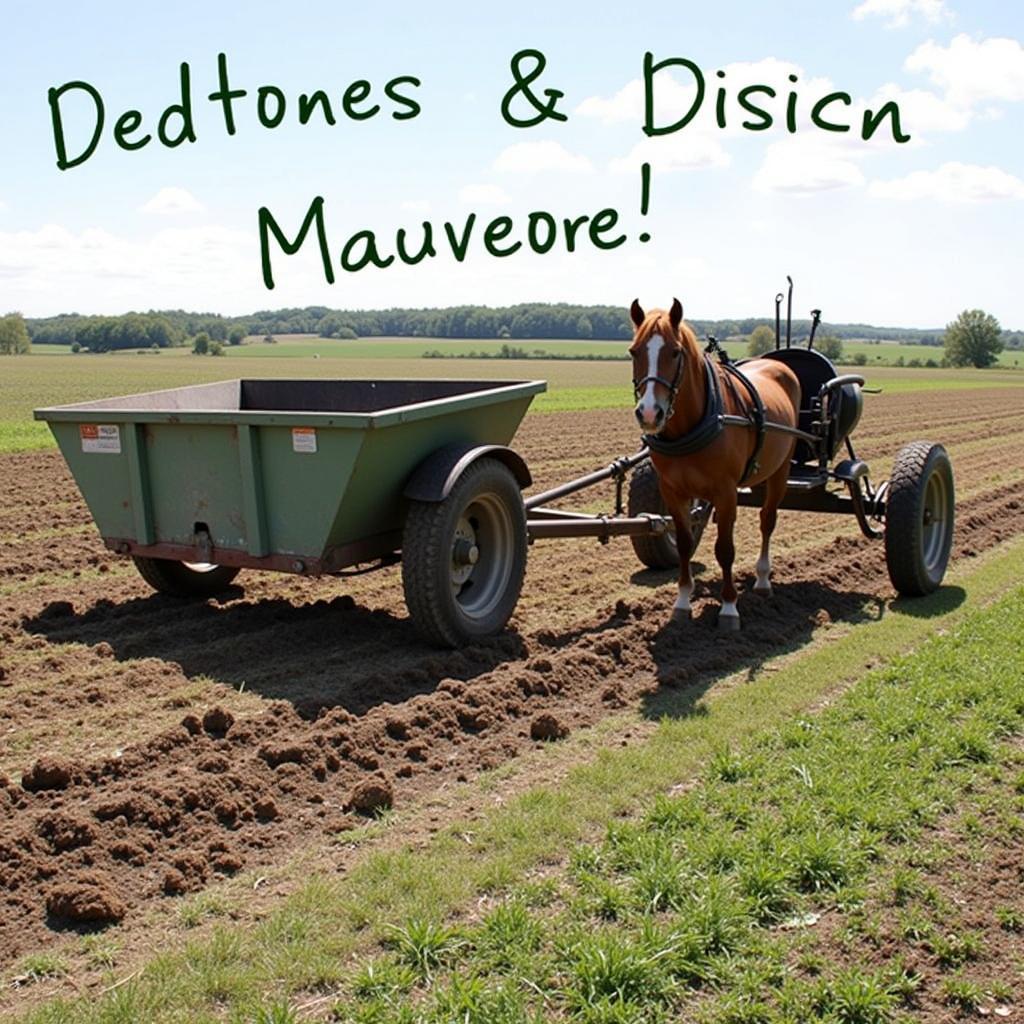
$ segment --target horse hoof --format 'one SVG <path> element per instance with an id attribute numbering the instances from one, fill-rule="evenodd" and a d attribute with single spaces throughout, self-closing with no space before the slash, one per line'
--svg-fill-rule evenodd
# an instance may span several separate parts
<path id="1" fill-rule="evenodd" d="M 739 616 L 735 615 L 730 616 L 720 614 L 718 620 L 718 626 L 719 630 L 732 632 L 740 630 L 740 621 Z"/>
<path id="2" fill-rule="evenodd" d="M 692 611 L 689 609 L 683 609 L 677 608 L 673 610 L 670 622 L 679 624 L 689 622 L 692 617 Z"/>
<path id="3" fill-rule="evenodd" d="M 772 593 L 772 588 L 770 584 L 762 586 L 753 586 L 753 593 L 761 597 L 770 597 Z"/>

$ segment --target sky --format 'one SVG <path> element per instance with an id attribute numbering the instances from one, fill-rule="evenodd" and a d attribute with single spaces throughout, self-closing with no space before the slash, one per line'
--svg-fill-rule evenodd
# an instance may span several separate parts
<path id="1" fill-rule="evenodd" d="M 17 309 L 29 316 L 174 308 L 237 314 L 282 306 L 411 307 L 540 301 L 665 306 L 677 295 L 692 319 L 774 314 L 773 296 L 792 274 L 796 315 L 820 306 L 827 321 L 936 328 L 967 307 L 989 310 L 1008 328 L 1024 328 L 1021 248 L 1024 222 L 1024 5 L 993 0 L 754 0 L 616 2 L 420 3 L 151 3 L 0 2 L 5 45 L 0 78 L 0 313 Z M 513 219 L 511 240 L 525 240 L 528 214 L 542 210 L 561 221 L 616 209 L 625 243 L 603 252 L 582 233 L 572 254 L 560 238 L 549 252 L 490 257 L 481 245 L 482 228 L 496 216 Z M 689 125 L 650 139 L 644 133 L 643 63 L 648 51 L 656 61 L 685 57 L 706 80 L 705 98 Z M 59 170 L 48 91 L 76 81 L 90 84 L 104 103 L 104 124 L 94 154 L 78 166 Z M 264 206 L 290 236 L 320 195 L 336 282 L 326 283 L 313 235 L 294 257 L 271 248 L 276 288 L 267 290 L 261 274 L 258 210 Z M 510 61 L 522 49 L 540 49 L 548 63 L 531 88 L 560 90 L 555 109 L 566 117 L 523 128 L 505 123 L 500 104 L 514 82 Z M 356 232 L 373 231 L 382 254 L 393 253 L 399 227 L 417 247 L 426 220 L 433 226 L 438 254 L 415 265 L 342 271 L 341 251 Z M 652 77 L 652 116 L 668 127 L 694 105 L 696 75 L 677 64 Z M 96 105 L 82 89 L 68 89 L 58 101 L 69 158 L 82 153 L 97 124 Z M 180 64 L 189 64 L 195 141 L 167 148 L 155 137 L 162 113 L 181 101 Z M 770 131 L 745 130 L 737 93 L 752 84 L 773 86 L 776 99 L 756 98 L 775 118 Z M 909 143 L 897 144 L 886 120 L 870 140 L 860 138 L 862 112 L 895 100 Z M 221 105 L 206 98 L 217 88 L 219 53 L 225 54 L 232 87 L 248 91 L 234 103 L 236 134 L 227 134 Z M 298 96 L 320 89 L 330 95 L 337 121 L 298 124 Z M 148 145 L 126 152 L 114 143 L 114 124 L 128 110 L 139 110 Z M 824 132 L 810 122 L 812 104 L 836 90 L 850 94 L 852 105 L 831 104 L 825 116 L 852 125 L 848 133 Z M 274 85 L 286 99 L 283 121 L 271 131 L 256 119 L 257 90 Z M 362 121 L 344 116 L 341 96 L 360 79 L 381 111 Z M 421 81 L 398 89 L 420 104 L 419 116 L 399 121 L 384 86 L 399 75 Z M 477 215 L 467 257 L 459 263 L 443 243 L 445 221 L 461 233 L 470 212 Z M 641 214 L 641 164 L 652 165 L 648 213 Z M 789 89 L 797 93 L 795 132 L 784 124 Z M 716 89 L 725 85 L 725 129 L 715 123 Z M 524 118 L 536 112 L 519 94 L 510 110 Z"/>

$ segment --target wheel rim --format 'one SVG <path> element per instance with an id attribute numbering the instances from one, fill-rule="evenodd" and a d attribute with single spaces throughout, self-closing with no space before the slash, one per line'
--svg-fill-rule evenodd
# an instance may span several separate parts
<path id="1" fill-rule="evenodd" d="M 183 562 L 182 564 L 188 569 L 194 572 L 201 573 L 208 573 L 219 567 L 215 564 L 207 563 Z"/>
<path id="2" fill-rule="evenodd" d="M 491 613 L 506 592 L 512 571 L 512 553 L 514 546 L 512 517 L 501 498 L 491 492 L 475 497 L 465 508 L 456 525 L 450 558 L 450 578 L 453 596 L 462 613 L 472 619 L 482 619 Z"/>
<path id="3" fill-rule="evenodd" d="M 678 545 L 675 530 L 673 529 L 665 529 L 663 536 L 668 546 L 674 551 L 678 551 Z M 663 511 L 662 510 L 661 515 L 667 515 L 667 512 Z"/>
<path id="4" fill-rule="evenodd" d="M 933 472 L 928 479 L 925 490 L 922 512 L 922 558 L 928 574 L 933 577 L 942 572 L 948 552 L 948 546 L 951 522 L 948 483 L 943 473 Z"/>

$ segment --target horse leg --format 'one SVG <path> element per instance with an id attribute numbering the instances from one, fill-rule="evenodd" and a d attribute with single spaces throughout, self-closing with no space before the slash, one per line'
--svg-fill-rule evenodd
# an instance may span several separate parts
<path id="1" fill-rule="evenodd" d="M 788 479 L 789 465 L 788 461 L 765 483 L 765 498 L 760 513 L 760 527 L 762 540 L 760 554 L 755 566 L 756 578 L 754 592 L 763 596 L 770 596 L 772 591 L 770 579 L 772 564 L 769 550 L 771 537 L 777 522 L 778 508 L 785 494 Z"/>
<path id="2" fill-rule="evenodd" d="M 736 606 L 737 592 L 733 579 L 732 570 L 735 554 L 733 535 L 737 506 L 736 490 L 731 489 L 714 502 L 718 528 L 715 549 L 715 555 L 723 573 L 722 602 L 718 623 L 719 629 L 738 630 L 740 626 L 739 614 Z"/>
<path id="3" fill-rule="evenodd" d="M 690 561 L 693 550 L 693 543 L 690 510 L 691 502 L 688 500 L 679 506 L 680 511 L 673 513 L 676 540 L 680 563 L 680 572 L 677 599 L 674 606 L 671 618 L 672 622 L 683 622 L 691 619 L 691 607 L 690 600 L 693 588 Z"/>

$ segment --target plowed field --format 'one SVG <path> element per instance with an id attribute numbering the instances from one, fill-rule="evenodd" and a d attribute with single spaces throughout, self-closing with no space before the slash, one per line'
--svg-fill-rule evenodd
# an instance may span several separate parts
<path id="1" fill-rule="evenodd" d="M 540 741 L 591 725 L 616 710 L 631 707 L 656 715 L 664 688 L 701 693 L 720 677 L 811 642 L 825 624 L 882 616 L 893 597 L 881 544 L 862 539 L 853 520 L 784 512 L 775 538 L 774 597 L 764 601 L 749 593 L 757 550 L 756 513 L 742 510 L 737 535 L 742 633 L 722 635 L 714 629 L 718 575 L 707 536 L 700 547 L 694 621 L 684 628 L 667 624 L 675 589 L 671 574 L 642 571 L 628 542 L 548 541 L 533 546 L 523 596 L 508 632 L 491 642 L 451 652 L 434 651 L 416 640 L 403 607 L 398 568 L 350 580 L 308 580 L 243 572 L 231 593 L 192 606 L 153 594 L 128 563 L 106 552 L 58 453 L 0 456 L 0 880 L 0 962 L 43 948 L 60 932 L 133 917 L 149 904 L 201 889 L 219 877 L 279 861 L 297 844 L 352 828 L 373 804 L 407 805 L 425 793 L 505 762 Z M 920 438 L 942 441 L 953 457 L 958 497 L 954 560 L 970 558 L 1021 531 L 1024 428 L 1019 388 L 872 397 L 855 441 L 878 479 L 884 478 L 901 443 Z M 603 465 L 636 446 L 628 411 L 529 416 L 515 441 L 542 489 Z M 610 488 L 582 494 L 578 508 L 611 509 Z"/>

